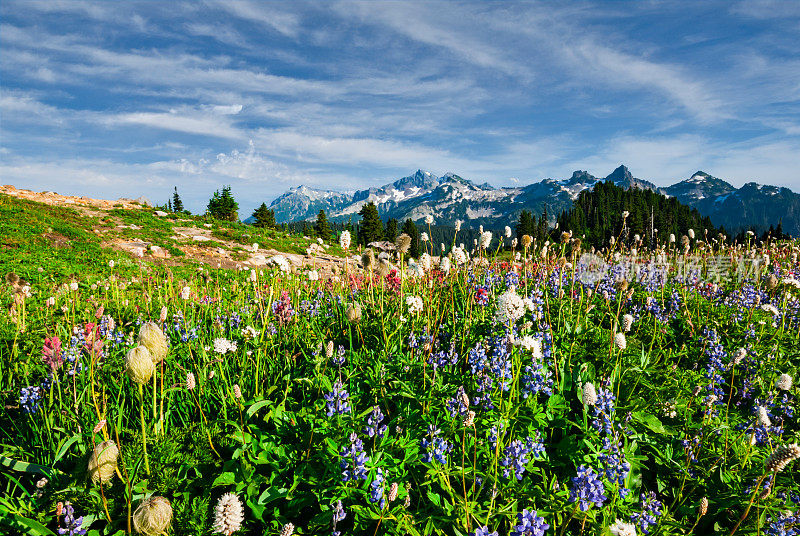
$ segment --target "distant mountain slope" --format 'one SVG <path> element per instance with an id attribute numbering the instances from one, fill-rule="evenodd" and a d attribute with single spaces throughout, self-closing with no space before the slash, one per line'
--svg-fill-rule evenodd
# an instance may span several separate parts
<path id="1" fill-rule="evenodd" d="M 738 189 L 727 182 L 701 171 L 682 181 L 665 188 L 660 188 L 650 181 L 634 177 L 626 166 L 622 165 L 601 179 L 579 169 L 566 179 L 546 179 L 520 187 L 496 188 L 486 183 L 478 184 L 450 172 L 440 177 L 422 170 L 384 186 L 353 192 L 321 190 L 301 186 L 291 189 L 270 204 L 279 222 L 314 219 L 320 209 L 324 209 L 332 221 L 343 221 L 349 218 L 358 219 L 358 213 L 366 203 L 374 202 L 383 218 L 412 219 L 418 222 L 431 214 L 440 225 L 453 225 L 458 219 L 473 227 L 481 225 L 494 229 L 513 224 L 523 209 L 539 215 L 546 210 L 552 219 L 563 211 L 569 209 L 582 191 L 593 188 L 600 182 L 610 182 L 625 189 L 638 188 L 668 195 L 710 217 L 715 226 L 724 226 L 730 233 L 751 227 L 761 230 L 782 221 L 784 232 L 800 237 L 800 195 L 787 189 L 748 183 Z"/>

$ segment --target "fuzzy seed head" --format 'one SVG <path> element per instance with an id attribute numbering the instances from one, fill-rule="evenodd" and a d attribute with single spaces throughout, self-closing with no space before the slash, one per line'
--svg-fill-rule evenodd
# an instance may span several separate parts
<path id="1" fill-rule="evenodd" d="M 187 390 L 191 390 L 195 389 L 196 385 L 196 381 L 195 376 L 192 372 L 188 372 L 186 378 L 186 386 Z"/>
<path id="2" fill-rule="evenodd" d="M 159 326 L 152 322 L 147 322 L 140 327 L 138 339 L 138 343 L 148 349 L 154 362 L 157 363 L 162 361 L 166 356 L 168 351 L 168 347 L 165 335 Z"/>
<path id="3" fill-rule="evenodd" d="M 237 495 L 229 492 L 223 495 L 219 500 L 215 508 L 215 517 L 212 529 L 215 533 L 219 533 L 228 536 L 240 530 L 244 517 L 244 512 L 242 504 Z"/>
<path id="4" fill-rule="evenodd" d="M 126 372 L 131 379 L 137 384 L 142 385 L 148 383 L 155 370 L 155 363 L 149 350 L 144 346 L 138 346 L 128 351 L 126 355 L 125 362 Z"/>
<path id="5" fill-rule="evenodd" d="M 628 333 L 631 329 L 634 321 L 634 317 L 629 314 L 627 314 L 623 316 L 622 323 L 623 331 Z"/>
<path id="6" fill-rule="evenodd" d="M 354 303 L 349 305 L 346 311 L 346 316 L 349 322 L 354 324 L 360 322 L 362 315 L 361 307 L 359 303 Z"/>
<path id="7" fill-rule="evenodd" d="M 158 496 L 153 496 L 140 503 L 133 515 L 133 525 L 137 533 L 147 536 L 157 536 L 166 534 L 172 519 L 173 511 L 170 503 L 166 498 Z"/>
<path id="8" fill-rule="evenodd" d="M 234 398 L 239 399 L 243 398 L 242 397 L 242 393 L 240 388 L 238 384 L 234 384 L 232 389 L 233 389 Z"/>
<path id="9" fill-rule="evenodd" d="M 411 245 L 412 240 L 410 236 L 405 233 L 401 233 L 396 239 L 395 244 L 395 248 L 399 253 L 403 254 L 407 253 Z"/>
<path id="10" fill-rule="evenodd" d="M 785 373 L 780 375 L 775 384 L 778 389 L 787 391 L 792 388 L 793 381 L 792 377 L 788 374 Z"/>
<path id="11" fill-rule="evenodd" d="M 528 248 L 531 246 L 532 242 L 532 237 L 529 235 L 525 234 L 524 236 L 523 234 L 521 241 L 522 245 L 524 248 Z"/>
<path id="12" fill-rule="evenodd" d="M 800 457 L 800 447 L 796 444 L 785 444 L 776 448 L 767 460 L 766 465 L 766 470 L 769 472 L 780 472 L 791 462 Z"/>
<path id="13" fill-rule="evenodd" d="M 95 447 L 89 460 L 87 468 L 88 473 L 93 482 L 105 483 L 111 480 L 116 472 L 119 450 L 114 441 L 109 440 L 100 443 Z"/>
<path id="14" fill-rule="evenodd" d="M 326 345 L 325 354 L 327 359 L 328 358 L 329 359 L 333 357 L 334 349 L 334 344 L 332 340 L 329 340 Z"/>

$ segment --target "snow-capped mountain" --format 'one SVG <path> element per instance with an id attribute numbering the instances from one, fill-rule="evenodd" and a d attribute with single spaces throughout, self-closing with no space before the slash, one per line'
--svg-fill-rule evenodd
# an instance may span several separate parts
<path id="1" fill-rule="evenodd" d="M 622 165 L 603 178 L 596 177 L 585 171 L 576 171 L 567 179 L 545 179 L 525 186 L 496 188 L 487 183 L 477 184 L 452 173 L 439 177 L 422 170 L 381 187 L 353 192 L 340 192 L 314 189 L 303 186 L 293 188 L 272 202 L 270 208 L 274 210 L 278 221 L 314 220 L 320 209 L 324 209 L 332 221 L 359 219 L 358 213 L 366 203 L 374 202 L 383 218 L 411 219 L 418 222 L 431 214 L 439 225 L 452 225 L 459 219 L 474 227 L 481 225 L 494 229 L 515 224 L 522 210 L 530 210 L 535 216 L 546 210 L 552 218 L 570 207 L 580 193 L 602 181 L 611 181 L 622 187 L 647 189 L 677 198 L 681 202 L 698 209 L 701 214 L 710 216 L 715 225 L 722 225 L 730 232 L 753 226 L 760 229 L 775 225 L 782 219 L 784 231 L 794 235 L 800 235 L 800 196 L 788 189 L 749 183 L 738 189 L 724 181 L 699 170 L 688 179 L 664 188 L 657 187 L 653 182 L 634 177 L 626 166 Z"/>

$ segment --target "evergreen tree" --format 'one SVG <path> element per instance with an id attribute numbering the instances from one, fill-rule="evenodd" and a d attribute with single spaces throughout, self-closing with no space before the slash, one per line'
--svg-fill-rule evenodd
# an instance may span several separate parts
<path id="1" fill-rule="evenodd" d="M 536 236 L 536 227 L 534 219 L 531 212 L 527 210 L 523 210 L 520 215 L 516 228 L 516 233 L 519 240 L 524 235 L 529 235 L 535 238 Z"/>
<path id="2" fill-rule="evenodd" d="M 313 234 L 312 229 L 309 224 L 305 219 L 302 223 L 302 232 L 303 236 L 310 236 Z"/>
<path id="3" fill-rule="evenodd" d="M 384 239 L 393 242 L 396 238 L 398 234 L 398 220 L 394 218 L 389 218 L 386 224 L 386 227 L 384 235 Z"/>
<path id="4" fill-rule="evenodd" d="M 171 207 L 174 212 L 180 213 L 184 212 L 184 207 L 181 199 L 179 195 L 176 187 L 174 187 L 174 192 L 172 198 Z"/>
<path id="5" fill-rule="evenodd" d="M 359 227 L 358 235 L 359 243 L 366 245 L 374 241 L 380 241 L 383 237 L 383 226 L 376 205 L 372 202 L 364 205 L 359 213 L 362 218 Z"/>
<path id="6" fill-rule="evenodd" d="M 315 229 L 316 235 L 326 241 L 330 239 L 331 234 L 331 230 L 326 217 L 325 211 L 321 209 L 318 214 L 317 219 L 315 225 Z"/>
<path id="7" fill-rule="evenodd" d="M 418 258 L 420 253 L 420 235 L 414 222 L 409 217 L 404 223 L 401 232 L 409 235 L 412 239 L 410 248 L 408 254 L 409 257 Z"/>
<path id="8" fill-rule="evenodd" d="M 238 204 L 232 196 L 230 186 L 223 186 L 221 194 L 219 191 L 215 191 L 207 206 L 208 212 L 213 218 L 228 221 L 238 221 Z"/>
<path id="9" fill-rule="evenodd" d="M 253 212 L 252 216 L 255 220 L 254 226 L 262 228 L 272 229 L 276 227 L 276 224 L 274 210 L 270 210 L 264 202 Z"/>

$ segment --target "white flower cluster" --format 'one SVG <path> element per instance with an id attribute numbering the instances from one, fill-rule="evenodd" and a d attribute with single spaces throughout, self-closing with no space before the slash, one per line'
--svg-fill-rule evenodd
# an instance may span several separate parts
<path id="1" fill-rule="evenodd" d="M 215 338 L 213 342 L 214 350 L 217 353 L 223 355 L 227 353 L 232 353 L 236 351 L 238 347 L 236 341 L 230 341 L 224 338 Z"/>
<path id="2" fill-rule="evenodd" d="M 492 240 L 492 231 L 486 231 L 481 233 L 480 238 L 480 249 L 488 249 L 489 246 Z"/>
<path id="3" fill-rule="evenodd" d="M 526 311 L 526 306 L 523 298 L 517 294 L 515 289 L 511 288 L 499 296 L 497 300 L 497 306 L 496 317 L 497 321 L 503 324 L 515 323 L 518 320 L 523 317 Z"/>
<path id="4" fill-rule="evenodd" d="M 406 303 L 408 307 L 410 315 L 417 314 L 421 313 L 424 309 L 424 304 L 422 298 L 418 296 L 408 296 L 406 299 Z"/>
<path id="5" fill-rule="evenodd" d="M 288 261 L 285 256 L 280 255 L 276 255 L 270 258 L 270 263 L 277 266 L 281 272 L 286 273 L 290 272 L 290 266 Z"/>
<path id="6" fill-rule="evenodd" d="M 181 291 L 180 295 L 183 300 L 187 300 L 190 298 L 191 292 L 191 288 L 188 286 L 184 286 Z"/>
<path id="7" fill-rule="evenodd" d="M 349 231 L 346 230 L 341 233 L 339 241 L 340 245 L 344 250 L 349 249 L 351 242 L 351 236 Z"/>
<path id="8" fill-rule="evenodd" d="M 467 263 L 468 259 L 468 256 L 465 250 L 461 247 L 455 247 L 452 252 L 453 260 L 457 266 L 461 266 Z"/>
<path id="9" fill-rule="evenodd" d="M 254 339 L 257 337 L 257 331 L 252 326 L 248 325 L 248 326 L 242 329 L 242 335 L 245 340 L 249 340 Z"/>
<path id="10" fill-rule="evenodd" d="M 316 270 L 309 270 L 307 274 L 308 280 L 311 281 L 318 281 L 319 279 L 319 272 Z"/>

